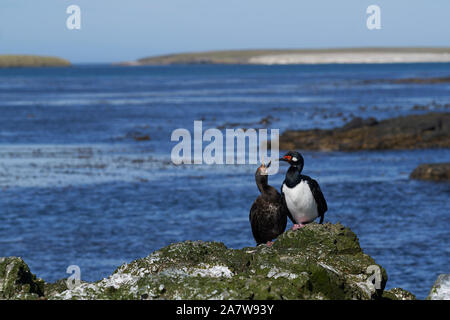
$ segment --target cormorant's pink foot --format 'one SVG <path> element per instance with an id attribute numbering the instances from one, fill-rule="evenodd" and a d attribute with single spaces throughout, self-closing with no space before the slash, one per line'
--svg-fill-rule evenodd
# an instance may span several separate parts
<path id="1" fill-rule="evenodd" d="M 266 245 L 269 247 L 271 247 L 273 243 L 272 241 L 267 241 Z"/>
<path id="2" fill-rule="evenodd" d="M 304 224 L 294 224 L 292 228 L 293 231 L 294 229 L 294 231 L 299 229 L 305 226 Z"/>

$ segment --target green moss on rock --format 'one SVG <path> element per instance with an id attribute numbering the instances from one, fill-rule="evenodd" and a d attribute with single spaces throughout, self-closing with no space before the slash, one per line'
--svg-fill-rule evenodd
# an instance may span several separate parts
<path id="1" fill-rule="evenodd" d="M 361 250 L 358 239 L 354 233 L 340 224 L 312 224 L 296 231 L 288 231 L 281 235 L 272 247 L 262 246 L 239 249 L 228 249 L 224 244 L 215 242 L 189 241 L 173 244 L 159 250 L 146 257 L 121 266 L 109 277 L 94 283 L 84 283 L 74 289 L 61 292 L 48 293 L 49 299 L 377 299 L 381 298 L 387 279 L 386 271 Z M 367 268 L 375 264 L 380 270 L 380 288 L 376 289 L 373 283 L 367 280 L 372 274 Z"/>
<path id="2" fill-rule="evenodd" d="M 264 245 L 239 249 L 228 249 L 223 243 L 196 241 L 189 241 L 172 244 L 157 251 L 146 257 L 121 266 L 109 277 L 93 283 L 83 282 L 75 288 L 68 289 L 64 279 L 51 284 L 45 284 L 31 273 L 25 263 L 19 258 L 1 258 L 0 263 L 0 297 L 4 299 L 35 299 L 44 296 L 49 299 L 243 299 L 408 299 L 415 296 L 401 289 L 394 289 L 383 292 L 387 279 L 386 271 L 360 249 L 358 237 L 349 229 L 339 224 L 325 224 L 321 225 L 313 223 L 297 231 L 288 231 L 281 235 L 271 248 Z M 379 271 L 379 287 L 375 288 L 375 282 L 369 280 L 373 275 L 373 268 Z"/>
<path id="3" fill-rule="evenodd" d="M 415 295 L 401 288 L 393 288 L 391 289 L 383 292 L 382 298 L 386 300 L 416 300 L 416 299 Z"/>
<path id="4" fill-rule="evenodd" d="M 41 279 L 37 279 L 35 275 L 31 273 L 29 268 L 25 262 L 21 258 L 15 257 L 10 257 L 6 258 L 0 258 L 0 299 L 37 299 L 44 295 L 44 281 Z"/>

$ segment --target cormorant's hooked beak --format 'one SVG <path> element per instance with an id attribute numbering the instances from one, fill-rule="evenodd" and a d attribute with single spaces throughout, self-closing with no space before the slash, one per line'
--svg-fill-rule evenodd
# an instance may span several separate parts
<path id="1" fill-rule="evenodd" d="M 290 162 L 292 158 L 292 156 L 286 155 L 284 156 L 278 160 L 283 161 Z"/>
<path id="2" fill-rule="evenodd" d="M 267 165 L 266 166 L 262 160 L 262 165 L 260 167 L 260 171 L 262 175 L 268 175 L 268 168 L 269 168 L 271 164 L 271 159 Z"/>

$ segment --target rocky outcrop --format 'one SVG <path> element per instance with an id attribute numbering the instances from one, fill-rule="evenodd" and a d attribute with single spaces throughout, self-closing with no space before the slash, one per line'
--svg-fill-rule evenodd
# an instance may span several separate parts
<path id="1" fill-rule="evenodd" d="M 382 297 L 383 299 L 388 300 L 416 300 L 416 299 L 415 295 L 401 288 L 392 288 L 392 289 L 384 291 Z"/>
<path id="2" fill-rule="evenodd" d="M 444 148 L 450 148 L 450 113 L 430 113 L 423 115 L 414 115 L 389 119 L 378 122 L 375 118 L 366 119 L 356 118 L 351 121 L 342 127 L 328 130 L 315 129 L 309 130 L 290 130 L 283 133 L 280 137 L 280 148 L 284 150 L 296 149 L 305 150 L 340 151 L 403 149 Z"/>
<path id="3" fill-rule="evenodd" d="M 450 274 L 442 274 L 440 275 L 439 275 L 432 288 L 427 298 L 427 300 L 450 300 Z"/>
<path id="4" fill-rule="evenodd" d="M 410 175 L 410 179 L 426 180 L 437 181 L 450 181 L 450 163 L 435 163 L 433 164 L 422 164 L 417 167 Z"/>
<path id="5" fill-rule="evenodd" d="M 351 230 L 340 225 L 327 224 L 323 225 L 313 224 L 299 231 L 289 231 L 283 234 L 271 248 L 263 246 L 240 249 L 229 249 L 221 243 L 194 241 L 174 244 L 157 251 L 144 259 L 140 259 L 120 267 L 109 277 L 93 284 L 83 284 L 72 290 L 67 290 L 48 298 L 57 299 L 371 299 L 380 298 L 387 279 L 386 271 L 369 256 L 364 254 L 359 246 L 357 237 Z M 379 290 L 367 280 L 375 271 L 367 270 L 372 264 L 379 272 Z"/>
<path id="6" fill-rule="evenodd" d="M 239 249 L 229 249 L 224 244 L 215 242 L 189 241 L 173 244 L 154 252 L 147 257 L 122 265 L 109 277 L 93 283 L 82 283 L 69 290 L 64 280 L 45 285 L 31 274 L 25 264 L 19 258 L 7 258 L 8 263 L 1 262 L 1 270 L 10 269 L 6 276 L 3 270 L 0 274 L 8 283 L 6 291 L 0 291 L 4 299 L 35 299 L 43 296 L 47 299 L 414 299 L 413 294 L 401 289 L 393 289 L 383 292 L 387 279 L 386 271 L 369 256 L 363 253 L 356 235 L 349 229 L 339 224 L 326 224 L 320 225 L 314 223 L 296 231 L 288 230 L 270 248 L 264 245 Z M 11 261 L 13 266 L 22 266 L 24 273 L 10 267 Z M 14 276 L 21 273 L 26 276 Z"/>
<path id="7" fill-rule="evenodd" d="M 31 273 L 29 268 L 25 262 L 21 258 L 15 257 L 10 257 L 6 258 L 0 258 L 0 299 L 38 299 L 44 295 L 44 281 L 41 279 L 37 279 L 35 275 Z"/>

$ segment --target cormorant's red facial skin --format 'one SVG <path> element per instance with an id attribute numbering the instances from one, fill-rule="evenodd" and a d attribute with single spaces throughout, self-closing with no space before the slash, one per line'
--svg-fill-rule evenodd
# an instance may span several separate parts
<path id="1" fill-rule="evenodd" d="M 281 159 L 280 157 L 279 161 L 284 161 L 290 164 L 291 165 L 293 164 L 292 160 L 293 158 L 294 157 L 288 154 L 286 155 L 284 155 Z"/>

